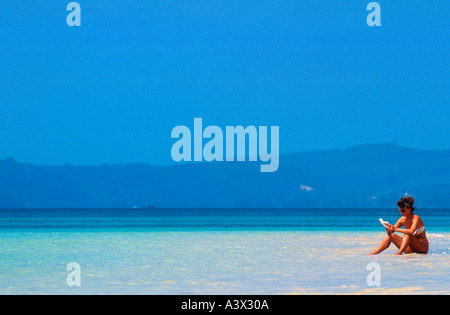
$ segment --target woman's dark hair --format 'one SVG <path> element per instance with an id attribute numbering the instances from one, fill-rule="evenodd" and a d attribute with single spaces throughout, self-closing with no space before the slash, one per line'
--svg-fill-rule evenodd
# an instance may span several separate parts
<path id="1" fill-rule="evenodd" d="M 411 209 L 411 213 L 414 212 L 415 208 L 414 206 L 415 200 L 412 196 L 407 196 L 409 197 L 404 197 L 400 199 L 397 203 L 398 207 L 401 208 L 407 207 L 407 208 Z"/>

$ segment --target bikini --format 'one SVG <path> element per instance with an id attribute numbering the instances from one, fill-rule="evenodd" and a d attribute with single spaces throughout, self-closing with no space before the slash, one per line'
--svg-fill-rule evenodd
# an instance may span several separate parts
<path id="1" fill-rule="evenodd" d="M 418 237 L 415 235 L 419 235 L 425 232 L 425 226 L 421 226 L 423 227 L 417 229 L 413 234 L 413 236 L 416 236 L 418 240 L 419 241 L 423 243 L 429 244 L 427 243 L 429 243 L 426 237 L 422 236 L 423 237 Z"/>

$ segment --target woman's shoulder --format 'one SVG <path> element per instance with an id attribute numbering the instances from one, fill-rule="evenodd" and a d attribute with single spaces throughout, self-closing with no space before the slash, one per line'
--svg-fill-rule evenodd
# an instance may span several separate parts
<path id="1" fill-rule="evenodd" d="M 402 217 L 399 218 L 398 223 L 399 223 L 403 224 L 406 218 L 402 216 Z"/>

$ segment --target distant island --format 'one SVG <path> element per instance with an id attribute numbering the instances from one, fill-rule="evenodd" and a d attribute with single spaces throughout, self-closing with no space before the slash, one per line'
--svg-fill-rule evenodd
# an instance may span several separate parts
<path id="1" fill-rule="evenodd" d="M 305 208 L 328 207 L 395 207 L 395 200 L 406 194 L 414 194 L 419 207 L 447 207 L 450 194 L 450 150 L 436 151 L 406 148 L 391 144 L 375 144 L 351 147 L 345 150 L 327 150 L 280 155 L 279 171 L 272 173 L 259 173 L 259 164 L 255 162 L 213 163 L 194 163 L 171 166 L 155 166 L 143 164 L 127 164 L 88 166 L 46 166 L 21 163 L 11 158 L 0 161 L 0 208 L 119 208 L 148 207 L 171 208 L 213 207 L 222 208 Z"/>

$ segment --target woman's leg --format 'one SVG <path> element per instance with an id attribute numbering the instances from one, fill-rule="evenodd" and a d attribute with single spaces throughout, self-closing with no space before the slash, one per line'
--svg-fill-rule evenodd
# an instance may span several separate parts
<path id="1" fill-rule="evenodd" d="M 376 255 L 382 252 L 388 248 L 390 247 L 391 241 L 389 236 L 386 236 L 386 237 L 375 250 L 371 253 L 368 255 Z"/>
<path id="2" fill-rule="evenodd" d="M 370 254 L 368 255 L 376 255 L 382 252 L 388 248 L 390 247 L 391 243 L 395 243 L 393 244 L 398 248 L 400 248 L 402 244 L 403 239 L 399 236 L 393 233 L 391 233 L 386 236 L 386 237 L 374 251 Z"/>
<path id="3" fill-rule="evenodd" d="M 427 254 L 429 250 L 429 246 L 428 243 L 423 242 L 419 241 L 417 237 L 409 235 L 405 235 L 401 246 L 397 254 L 395 255 L 400 255 L 404 252 L 406 254 L 414 253 Z"/>
<path id="4" fill-rule="evenodd" d="M 401 246 L 399 247 L 399 251 L 395 254 L 398 255 L 402 255 L 403 252 L 407 254 L 410 253 L 414 252 L 413 251 L 410 246 L 411 242 L 411 236 L 407 234 L 405 234 L 402 240 Z"/>
<path id="5" fill-rule="evenodd" d="M 409 253 L 415 252 L 413 253 L 427 254 L 429 250 L 429 246 L 428 242 L 420 242 L 418 238 L 414 236 L 410 236 L 410 242 L 409 247 L 411 251 Z"/>

